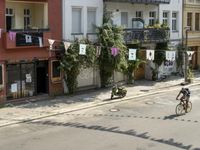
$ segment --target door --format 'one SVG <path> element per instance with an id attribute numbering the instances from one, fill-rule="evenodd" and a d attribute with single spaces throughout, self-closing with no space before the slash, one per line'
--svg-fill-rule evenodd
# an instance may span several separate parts
<path id="1" fill-rule="evenodd" d="M 37 84 L 37 94 L 41 94 L 48 93 L 48 61 L 41 61 L 37 64 L 36 68 Z"/>

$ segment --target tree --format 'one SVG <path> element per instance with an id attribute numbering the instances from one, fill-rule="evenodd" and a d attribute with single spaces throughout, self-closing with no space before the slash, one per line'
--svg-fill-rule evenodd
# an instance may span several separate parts
<path id="1" fill-rule="evenodd" d="M 123 36 L 124 32 L 123 33 L 123 28 L 119 26 L 112 25 L 110 19 L 110 13 L 109 15 L 105 9 L 103 19 L 103 24 L 101 27 L 97 27 L 98 41 L 98 43 L 101 47 L 101 53 L 98 59 L 99 67 L 100 70 L 101 86 L 104 87 L 108 84 L 110 79 L 112 76 L 114 72 L 114 70 L 122 70 L 126 68 L 127 66 L 127 62 L 125 57 L 127 48 L 126 47 L 124 44 Z M 114 47 L 120 49 L 118 55 L 114 56 L 111 53 L 111 48 Z"/>

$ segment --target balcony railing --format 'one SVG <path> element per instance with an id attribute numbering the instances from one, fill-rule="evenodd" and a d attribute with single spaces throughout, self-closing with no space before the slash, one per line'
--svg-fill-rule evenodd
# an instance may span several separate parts
<path id="1" fill-rule="evenodd" d="M 103 0 L 106 2 L 125 2 L 134 3 L 149 4 L 169 4 L 170 2 L 170 0 Z"/>
<path id="2" fill-rule="evenodd" d="M 127 44 L 133 43 L 134 41 L 138 41 L 144 43 L 155 42 L 153 43 L 161 42 L 165 42 L 169 40 L 169 29 L 159 28 L 150 28 L 138 29 L 134 29 L 130 28 L 132 29 L 124 29 L 125 32 L 124 39 Z"/>
<path id="3" fill-rule="evenodd" d="M 51 38 L 51 32 L 49 32 L 49 29 L 40 29 L 34 30 L 36 29 L 22 30 L 15 29 L 10 31 L 13 33 L 16 33 L 16 36 L 12 38 L 10 38 L 10 34 L 9 33 L 5 33 L 5 49 L 25 48 L 34 47 L 38 47 L 40 46 L 39 41 L 39 37 L 43 38 L 42 39 L 42 42 L 44 47 L 49 45 L 47 40 Z M 30 38 L 31 36 L 31 40 L 27 41 L 27 34 Z"/>

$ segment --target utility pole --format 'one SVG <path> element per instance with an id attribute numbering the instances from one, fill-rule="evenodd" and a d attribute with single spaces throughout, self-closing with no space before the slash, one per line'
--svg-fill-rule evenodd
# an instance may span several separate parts
<path id="1" fill-rule="evenodd" d="M 184 78 L 186 84 L 188 81 L 188 76 L 187 78 L 188 72 L 188 57 L 187 53 L 188 47 L 188 32 L 190 29 L 190 27 L 186 27 L 185 29 L 187 30 L 185 30 L 186 36 L 185 46 L 184 55 L 185 61 L 184 62 L 185 66 L 184 64 Z"/>

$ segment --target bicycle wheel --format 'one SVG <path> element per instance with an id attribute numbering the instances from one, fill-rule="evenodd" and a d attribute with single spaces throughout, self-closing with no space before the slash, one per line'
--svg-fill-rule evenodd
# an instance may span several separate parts
<path id="1" fill-rule="evenodd" d="M 192 109 L 192 103 L 189 101 L 188 103 L 187 112 L 190 112 Z"/>
<path id="2" fill-rule="evenodd" d="M 177 115 L 179 115 L 183 114 L 184 110 L 184 108 L 182 104 L 181 103 L 176 106 L 176 110 L 175 111 Z"/>

